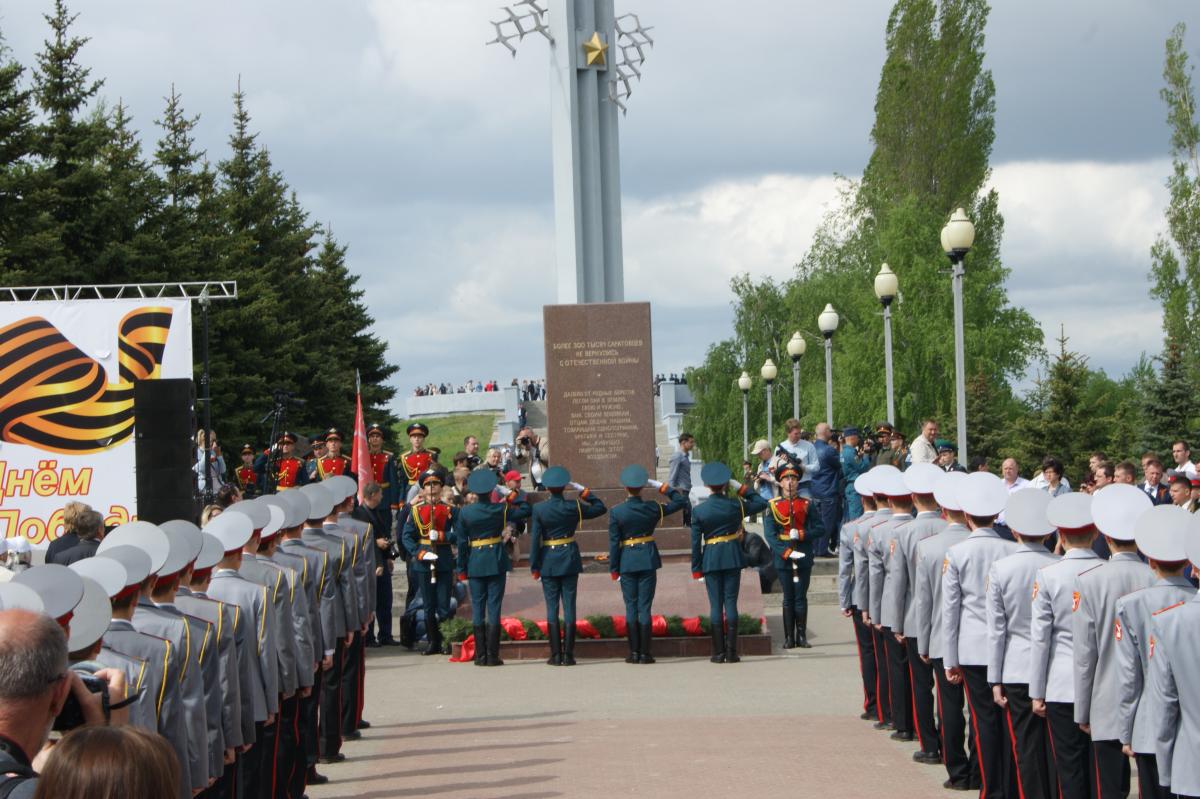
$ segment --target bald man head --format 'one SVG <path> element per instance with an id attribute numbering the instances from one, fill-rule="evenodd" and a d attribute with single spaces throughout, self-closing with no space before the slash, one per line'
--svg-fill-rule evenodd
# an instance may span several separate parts
<path id="1" fill-rule="evenodd" d="M 30 759 L 37 754 L 47 739 L 55 718 L 61 710 L 71 687 L 71 681 L 66 679 L 68 662 L 67 640 L 63 630 L 53 619 L 38 613 L 17 609 L 0 611 L 0 735 L 18 744 Z"/>

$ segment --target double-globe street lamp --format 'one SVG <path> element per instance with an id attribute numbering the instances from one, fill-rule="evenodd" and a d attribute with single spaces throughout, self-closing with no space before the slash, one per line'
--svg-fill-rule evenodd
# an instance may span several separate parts
<path id="1" fill-rule="evenodd" d="M 805 355 L 807 344 L 801 333 L 797 330 L 787 343 L 786 349 L 792 361 L 793 377 L 793 418 L 800 419 L 799 402 L 799 366 L 801 358 Z"/>
<path id="2" fill-rule="evenodd" d="M 752 379 L 745 370 L 741 375 L 736 382 L 738 387 L 742 391 L 743 399 L 743 454 L 748 450 L 748 393 L 752 386 Z"/>
<path id="3" fill-rule="evenodd" d="M 954 311 L 956 404 L 958 458 L 961 463 L 967 460 L 967 445 L 963 313 L 963 292 L 964 258 L 973 245 L 975 233 L 974 224 L 968 219 L 963 208 L 957 208 L 941 231 L 941 244 L 952 265 L 952 280 Z"/>
<path id="4" fill-rule="evenodd" d="M 826 422 L 831 428 L 833 424 L 832 375 L 832 337 L 839 324 L 839 317 L 831 304 L 827 304 L 818 317 L 818 326 L 824 338 L 826 382 Z"/>
<path id="5" fill-rule="evenodd" d="M 772 396 L 773 384 L 778 374 L 778 370 L 772 359 L 767 358 L 760 370 L 760 374 L 765 383 L 766 391 L 767 438 L 769 445 L 773 446 L 774 442 L 773 435 L 772 419 L 773 415 L 772 402 Z"/>
<path id="6" fill-rule="evenodd" d="M 896 419 L 894 409 L 894 388 L 890 305 L 898 294 L 898 278 L 885 262 L 874 280 L 874 290 L 883 307 L 884 343 L 886 386 L 887 423 L 895 424 Z"/>

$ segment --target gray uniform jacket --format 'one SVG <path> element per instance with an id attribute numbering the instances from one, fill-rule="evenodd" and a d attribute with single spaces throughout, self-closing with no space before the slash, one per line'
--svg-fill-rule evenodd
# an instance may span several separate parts
<path id="1" fill-rule="evenodd" d="M 942 659 L 944 651 L 944 642 L 942 618 L 942 576 L 946 563 L 946 554 L 949 548 L 967 539 L 971 532 L 966 526 L 952 522 L 938 534 L 920 542 L 917 547 L 918 554 L 915 589 L 916 621 L 916 636 L 919 654 L 932 659 Z"/>
<path id="2" fill-rule="evenodd" d="M 268 715 L 277 713 L 279 704 L 278 669 L 274 647 L 272 620 L 266 588 L 248 580 L 232 569 L 215 569 L 206 595 L 219 600 L 239 606 L 249 645 L 246 649 L 250 657 L 246 659 L 251 678 L 249 682 L 253 722 L 264 722 Z"/>
<path id="3" fill-rule="evenodd" d="M 213 627 L 216 644 L 215 654 L 218 673 L 220 702 L 217 711 L 220 725 L 223 748 L 235 748 L 242 745 L 240 679 L 234 630 L 234 612 L 235 608 L 192 592 L 189 588 L 181 586 L 176 597 L 176 605 L 189 614 L 205 620 Z M 213 718 L 211 706 L 208 711 L 210 724 Z M 220 765 L 223 772 L 223 759 Z"/>
<path id="4" fill-rule="evenodd" d="M 160 662 L 157 669 L 142 658 L 124 654 L 106 646 L 102 646 L 94 661 L 106 668 L 122 669 L 126 677 L 127 697 L 137 694 L 140 698 L 129 706 L 129 724 L 157 733 L 156 700 L 165 683 L 165 673 Z M 112 701 L 118 701 L 119 697 L 114 697 Z"/>
<path id="5" fill-rule="evenodd" d="M 342 539 L 346 546 L 346 555 L 343 566 L 348 576 L 349 598 L 346 604 L 348 632 L 360 630 L 365 623 L 365 600 L 361 597 L 363 582 L 362 575 L 363 567 L 359 556 L 360 540 L 356 534 L 341 525 L 325 522 L 324 527 L 325 531 Z"/>
<path id="6" fill-rule="evenodd" d="M 203 681 L 198 660 L 199 641 L 193 641 L 189 627 L 178 610 L 154 604 L 144 597 L 139 599 L 135 608 L 132 621 L 138 631 L 161 637 L 171 642 L 180 664 L 179 683 L 187 742 L 188 773 L 192 789 L 204 789 L 208 782 L 208 754 L 207 749 L 206 700 Z"/>
<path id="7" fill-rule="evenodd" d="M 950 669 L 962 665 L 987 666 L 987 639 L 986 596 L 987 578 L 992 565 L 998 560 L 1014 552 L 1017 544 L 999 537 L 993 528 L 977 528 L 963 541 L 947 550 L 944 572 L 942 576 L 943 650 L 944 667 Z"/>
<path id="8" fill-rule="evenodd" d="M 863 537 L 866 557 L 864 574 L 866 587 L 864 594 L 865 604 L 861 606 L 873 624 L 880 624 L 877 614 L 882 603 L 883 565 L 881 558 L 881 551 L 875 544 L 876 539 L 883 534 L 883 530 L 894 516 L 890 508 L 877 511 L 870 521 Z"/>
<path id="9" fill-rule="evenodd" d="M 192 784 L 188 766 L 188 744 L 180 682 L 182 663 L 180 655 L 168 639 L 137 631 L 130 621 L 113 618 L 103 638 L 103 645 L 125 656 L 143 658 L 154 671 L 150 679 L 150 692 L 143 696 L 154 703 L 157 719 L 157 730 L 173 747 L 180 765 L 180 797 L 191 799 Z"/>
<path id="10" fill-rule="evenodd" d="M 903 563 L 897 555 L 898 535 L 914 519 L 910 513 L 893 514 L 889 521 L 873 529 L 870 543 L 871 617 L 873 622 L 893 630 L 903 621 L 895 613 L 897 603 L 894 596 L 896 588 L 896 573 L 903 569 Z"/>
<path id="11" fill-rule="evenodd" d="M 340 514 L 338 524 L 356 535 L 358 542 L 356 549 L 355 574 L 358 582 L 360 614 L 365 621 L 375 610 L 375 573 L 376 559 L 375 554 L 378 550 L 374 543 L 376 535 L 370 524 L 347 514 Z"/>
<path id="12" fill-rule="evenodd" d="M 868 555 L 866 547 L 869 531 L 876 518 L 877 511 L 866 511 L 861 517 L 850 525 L 853 572 L 854 576 L 851 587 L 851 602 L 853 606 L 864 612 L 869 612 L 869 602 Z"/>
<path id="13" fill-rule="evenodd" d="M 855 564 L 854 535 L 858 528 L 858 523 L 865 515 L 856 519 L 845 522 L 841 527 L 839 535 L 840 545 L 838 549 L 838 578 L 837 583 L 840 609 L 845 610 L 854 607 L 855 573 Z"/>
<path id="14" fill-rule="evenodd" d="M 1160 784 L 1169 786 L 1174 793 L 1184 796 L 1200 796 L 1200 743 L 1200 637 L 1196 634 L 1200 627 L 1200 599 L 1194 597 L 1188 601 L 1170 609 L 1154 614 L 1151 629 L 1151 642 L 1149 646 L 1150 679 L 1156 702 L 1162 709 L 1156 724 L 1156 755 Z"/>
<path id="15" fill-rule="evenodd" d="M 223 755 L 225 746 L 221 723 L 222 706 L 224 701 L 223 687 L 220 677 L 219 650 L 214 626 L 202 618 L 188 613 L 176 604 L 159 607 L 176 609 L 188 624 L 191 639 L 204 689 L 206 736 L 209 769 L 208 776 L 214 780 L 222 776 L 224 769 Z"/>
<path id="16" fill-rule="evenodd" d="M 1029 697 L 1050 702 L 1071 703 L 1075 701 L 1074 689 L 1073 626 L 1071 617 L 1074 611 L 1076 578 L 1078 574 L 1097 565 L 1100 559 L 1090 548 L 1068 550 L 1062 559 L 1040 569 L 1034 584 L 1030 633 L 1031 649 L 1029 688 Z"/>
<path id="17" fill-rule="evenodd" d="M 349 575 L 344 567 L 346 559 L 346 547 L 343 539 L 316 528 L 304 528 L 301 533 L 301 540 L 306 545 L 323 551 L 327 558 L 320 588 L 321 600 L 320 604 L 322 635 L 324 642 L 324 653 L 327 657 L 334 652 L 337 640 L 344 638 L 348 630 L 346 605 L 349 589 L 348 585 Z"/>
<path id="18" fill-rule="evenodd" d="M 304 586 L 309 613 L 308 618 L 310 626 L 309 637 L 313 650 L 314 662 L 320 660 L 323 656 L 325 645 L 322 623 L 323 614 L 321 606 L 326 563 L 329 555 L 323 550 L 308 546 L 298 539 L 289 539 L 280 543 L 276 553 L 283 557 L 289 556 L 304 563 L 301 575 Z"/>
<path id="19" fill-rule="evenodd" d="M 1090 724 L 1092 741 L 1117 740 L 1120 736 L 1120 715 L 1119 711 L 1120 677 L 1115 648 L 1116 603 L 1121 596 L 1151 586 L 1156 579 L 1152 570 L 1135 553 L 1119 552 L 1113 554 L 1107 562 L 1078 575 L 1076 589 L 1079 593 L 1078 610 L 1073 615 L 1075 702 L 1075 721 L 1080 724 Z"/>
<path id="20" fill-rule="evenodd" d="M 267 588 L 268 609 L 271 619 L 267 639 L 267 647 L 271 652 L 270 660 L 277 670 L 277 691 L 287 697 L 297 690 L 296 663 L 297 653 L 293 635 L 288 584 L 284 573 L 267 559 L 247 553 L 243 557 L 239 573 L 250 581 Z"/>
<path id="21" fill-rule="evenodd" d="M 1193 598 L 1198 591 L 1184 576 L 1159 579 L 1153 586 L 1126 595 L 1117 601 L 1117 622 L 1120 626 L 1114 627 L 1115 647 L 1119 666 L 1120 740 L 1122 744 L 1130 745 L 1136 754 L 1155 754 L 1155 725 L 1164 710 L 1155 702 L 1155 695 L 1149 685 L 1149 643 L 1152 615 L 1159 610 Z"/>
<path id="22" fill-rule="evenodd" d="M 255 666 L 258 660 L 254 625 L 246 621 L 248 617 L 237 603 L 230 602 L 219 602 L 222 608 L 225 629 L 229 630 L 233 641 L 233 654 L 231 665 L 234 670 L 234 679 L 237 683 L 238 708 L 234 714 L 241 733 L 233 736 L 236 746 L 252 744 L 256 740 L 255 719 L 255 692 L 262 696 L 261 684 L 253 684 L 259 679 Z M 193 596 L 217 602 L 205 593 L 193 592 Z M 265 702 L 262 709 L 265 715 Z"/>
<path id="23" fill-rule="evenodd" d="M 316 655 L 313 636 L 312 616 L 319 616 L 319 611 L 315 606 L 310 610 L 308 599 L 308 590 L 304 583 L 304 575 L 307 570 L 307 561 L 301 556 L 277 549 L 271 556 L 271 560 L 284 569 L 289 582 L 289 588 L 291 603 L 291 616 L 297 653 L 297 677 L 300 688 L 312 688 L 316 664 L 320 657 Z"/>
<path id="24" fill-rule="evenodd" d="M 892 619 L 892 632 L 916 639 L 918 629 L 915 596 L 916 574 L 919 542 L 936 535 L 949 524 L 935 511 L 919 512 L 914 519 L 896 530 L 894 550 L 890 557 L 894 564 L 890 569 L 884 598 L 885 606 L 883 614 L 885 619 Z"/>
<path id="25" fill-rule="evenodd" d="M 1028 684 L 1030 668 L 1030 629 L 1032 610 L 1032 591 L 1039 569 L 1059 559 L 1042 544 L 1019 543 L 1016 552 L 995 562 L 989 574 L 987 592 L 988 658 L 988 683 L 993 684 Z"/>

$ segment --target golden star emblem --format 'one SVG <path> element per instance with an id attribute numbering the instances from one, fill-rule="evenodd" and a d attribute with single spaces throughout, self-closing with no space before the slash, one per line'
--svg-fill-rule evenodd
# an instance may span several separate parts
<path id="1" fill-rule="evenodd" d="M 585 54 L 586 66 L 606 66 L 606 52 L 609 46 L 602 42 L 598 32 L 594 32 L 592 37 L 581 45 Z"/>

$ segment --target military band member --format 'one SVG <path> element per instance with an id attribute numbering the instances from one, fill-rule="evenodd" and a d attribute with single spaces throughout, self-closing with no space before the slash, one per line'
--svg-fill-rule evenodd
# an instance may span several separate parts
<path id="1" fill-rule="evenodd" d="M 472 601 L 473 625 L 476 632 L 485 631 L 486 652 L 483 662 L 476 659 L 477 665 L 495 666 L 504 665 L 499 656 L 500 616 L 507 572 L 513 567 L 504 544 L 511 538 L 511 532 L 505 528 L 508 522 L 519 522 L 531 516 L 530 504 L 515 491 L 502 491 L 499 502 L 492 502 L 492 493 L 497 485 L 496 474 L 489 469 L 472 472 L 468 480 L 468 489 L 478 496 L 478 501 L 461 509 L 453 525 L 459 578 L 468 580 Z"/>
<path id="2" fill-rule="evenodd" d="M 807 619 L 808 613 L 807 594 L 812 572 L 814 553 L 813 541 L 819 534 L 821 521 L 817 513 L 811 513 L 811 500 L 798 495 L 797 489 L 803 466 L 789 462 L 777 468 L 774 475 L 781 494 L 768 502 L 768 510 L 763 516 L 763 528 L 764 536 L 771 548 L 783 595 L 784 648 L 812 648 L 807 639 Z"/>
<path id="3" fill-rule="evenodd" d="M 333 476 L 344 475 L 353 478 L 350 458 L 342 454 L 342 433 L 336 428 L 330 428 L 325 434 L 326 455 L 316 459 L 316 475 L 318 480 L 325 480 Z"/>
<path id="4" fill-rule="evenodd" d="M 897 572 L 905 568 L 902 560 L 896 556 L 896 534 L 898 529 L 912 521 L 912 496 L 899 470 L 881 472 L 872 483 L 878 499 L 884 497 L 892 512 L 891 517 L 872 528 L 868 545 L 870 594 L 870 616 L 882 643 L 890 686 L 891 718 L 895 729 L 891 736 L 894 740 L 913 741 L 913 709 L 906 650 L 903 643 L 897 640 L 893 626 L 901 622 L 896 617 L 896 603 L 894 599 Z"/>
<path id="5" fill-rule="evenodd" d="M 400 495 L 400 483 L 396 459 L 393 453 L 383 449 L 384 431 L 380 425 L 373 423 L 368 427 L 367 434 L 368 451 L 371 463 L 373 477 L 383 490 L 383 506 L 393 512 L 397 511 L 402 503 Z M 379 536 L 386 536 L 390 531 L 375 531 Z"/>
<path id="6" fill-rule="evenodd" d="M 420 476 L 432 468 L 432 454 L 424 447 L 429 430 L 425 424 L 418 422 L 412 422 L 405 428 L 412 448 L 401 455 L 399 462 L 397 502 L 401 504 L 407 503 L 412 487 L 418 486 Z"/>
<path id="7" fill-rule="evenodd" d="M 740 545 L 744 533 L 743 521 L 746 516 L 761 513 L 767 509 L 767 500 L 746 486 L 733 481 L 729 468 L 724 463 L 706 463 L 702 469 L 701 478 L 711 495 L 693 509 L 691 524 L 691 570 L 694 579 L 704 580 L 710 603 L 710 621 L 712 633 L 712 653 L 710 660 L 714 663 L 735 663 L 741 661 L 737 649 L 738 625 L 737 601 L 740 588 L 741 570 L 746 566 Z M 734 487 L 734 497 L 725 495 L 727 487 Z"/>
<path id="8" fill-rule="evenodd" d="M 549 665 L 574 666 L 576 662 L 573 654 L 576 628 L 576 603 L 578 576 L 582 571 L 582 561 L 579 546 L 574 540 L 577 529 L 583 521 L 604 515 L 607 507 L 585 487 L 570 480 L 570 474 L 565 468 L 556 466 L 546 470 L 541 481 L 550 494 L 547 500 L 532 507 L 531 536 L 529 562 L 534 580 L 541 580 L 545 599 L 550 645 Z M 580 493 L 574 501 L 567 501 L 562 494 L 568 485 Z M 560 637 L 559 611 L 562 607 L 566 638 Z"/>
<path id="9" fill-rule="evenodd" d="M 649 478 L 645 468 L 637 464 L 626 466 L 619 475 L 619 482 L 628 494 L 625 500 L 609 510 L 609 569 L 612 580 L 619 580 L 624 603 L 629 651 L 625 661 L 632 664 L 655 661 L 651 653 L 652 628 L 652 605 L 657 585 L 657 570 L 661 568 L 662 562 L 654 536 L 655 529 L 667 516 L 682 510 L 689 500 L 684 492 L 672 489 L 666 484 Z M 643 499 L 641 492 L 648 484 L 658 493 L 666 496 L 666 503 Z"/>
<path id="10" fill-rule="evenodd" d="M 862 719 L 881 719 L 877 705 L 878 677 L 875 667 L 874 644 L 870 629 L 862 620 L 862 612 L 855 599 L 860 575 L 856 567 L 859 540 L 864 537 L 866 526 L 875 512 L 874 496 L 869 487 L 869 479 L 864 472 L 855 479 L 852 488 L 859 498 L 858 507 L 863 508 L 862 514 L 851 518 L 842 525 L 839 558 L 838 584 L 839 602 L 843 616 L 851 618 L 854 627 L 864 694 Z M 864 573 L 861 577 L 865 583 L 867 577 Z"/>
<path id="11" fill-rule="evenodd" d="M 1182 797 L 1200 797 L 1200 760 L 1195 755 L 1200 749 L 1200 734 L 1195 721 L 1200 714 L 1200 618 L 1200 601 L 1197 596 L 1161 609 L 1153 614 L 1148 649 L 1151 687 L 1156 701 L 1162 709 L 1155 722 L 1156 758 L 1160 784 L 1169 786 L 1174 795 Z M 1200 525 L 1192 523 L 1184 547 L 1193 568 L 1200 568 Z"/>
<path id="12" fill-rule="evenodd" d="M 295 445 L 297 440 L 295 435 L 286 431 L 280 435 L 276 445 L 278 449 L 278 461 L 271 462 L 275 452 L 269 450 L 260 461 L 258 482 L 260 486 L 268 487 L 272 484 L 271 469 L 277 469 L 273 483 L 277 491 L 305 485 L 309 480 L 304 464 L 294 455 Z"/>
<path id="13" fill-rule="evenodd" d="M 1092 512 L 1095 524 L 1103 536 L 1111 554 L 1109 560 L 1081 573 L 1077 579 L 1078 607 L 1072 616 L 1074 648 L 1075 722 L 1091 735 L 1099 798 L 1110 799 L 1124 794 L 1120 784 L 1129 778 L 1129 763 L 1121 748 L 1119 716 L 1119 668 L 1115 655 L 1116 603 L 1121 596 L 1150 586 L 1154 581 L 1153 571 L 1138 558 L 1134 535 L 1137 518 L 1154 504 L 1146 494 L 1132 484 L 1114 484 L 1093 495 Z"/>
<path id="14" fill-rule="evenodd" d="M 895 548 L 889 557 L 896 562 L 892 566 L 884 603 L 891 608 L 883 614 L 892 620 L 892 632 L 905 651 L 912 702 L 913 724 L 921 749 L 912 756 L 915 761 L 927 764 L 941 764 L 942 760 L 935 721 L 934 677 L 929 664 L 921 659 L 917 639 L 918 630 L 916 596 L 918 549 L 920 542 L 935 535 L 948 525 L 938 512 L 933 490 L 944 473 L 935 464 L 919 463 L 911 466 L 902 474 L 905 485 L 911 493 L 917 514 L 911 521 L 898 527 L 894 534 Z"/>
<path id="15" fill-rule="evenodd" d="M 1051 496 L 1038 488 L 1025 487 L 1010 494 L 1005 510 L 1006 521 L 1018 544 L 1014 553 L 995 562 L 988 577 L 987 600 L 988 639 L 988 677 L 996 704 L 1005 712 L 1012 744 L 1019 795 L 1028 799 L 1050 799 L 1054 795 L 1045 723 L 1033 714 L 1029 696 L 1030 633 L 1033 587 L 1039 570 L 1058 558 L 1045 548 L 1045 538 L 1055 531 L 1045 515 Z"/>
<path id="16" fill-rule="evenodd" d="M 307 482 L 319 482 L 320 478 L 318 472 L 318 462 L 327 455 L 327 447 L 324 432 L 320 432 L 313 435 L 310 439 L 311 450 L 304 459 L 303 463 L 307 476 Z"/>
<path id="17" fill-rule="evenodd" d="M 259 476 L 254 466 L 255 448 L 247 442 L 241 449 L 241 455 L 242 465 L 235 470 L 235 477 L 239 490 L 244 498 L 252 498 L 261 493 L 259 480 Z"/>
<path id="18" fill-rule="evenodd" d="M 436 472 L 427 471 L 418 478 L 423 493 L 405 508 L 402 538 L 408 551 L 414 553 L 412 563 L 413 575 L 417 578 L 426 620 L 427 644 L 424 655 L 442 654 L 443 644 L 439 622 L 449 617 L 450 597 L 454 579 L 455 563 L 453 532 L 460 510 L 441 501 L 442 481 Z M 476 619 L 476 662 L 485 648 L 479 645 L 483 640 L 482 620 Z"/>
<path id="19" fill-rule="evenodd" d="M 980 787 L 979 770 L 975 747 L 971 746 L 969 755 L 963 750 L 967 738 L 964 720 L 965 692 L 962 683 L 949 681 L 945 667 L 942 604 L 942 580 L 948 549 L 968 539 L 970 533 L 959 497 L 960 484 L 966 477 L 966 473 L 950 472 L 940 476 L 934 487 L 934 498 L 950 523 L 940 532 L 917 545 L 917 568 L 915 580 L 916 630 L 918 653 L 921 660 L 932 668 L 937 688 L 941 752 L 948 778 L 943 786 L 956 791 Z"/>
<path id="20" fill-rule="evenodd" d="M 987 679 L 987 644 L 986 593 L 988 575 L 994 562 L 1016 550 L 1015 543 L 1001 539 L 992 526 L 996 518 L 1006 507 L 1008 492 L 1003 481 L 991 473 L 979 472 L 968 475 L 959 485 L 960 502 L 972 529 L 971 536 L 947 551 L 942 579 L 943 603 L 944 666 L 950 682 L 964 682 L 981 774 L 981 797 L 1002 799 L 1006 794 L 1003 765 L 1009 752 L 1007 733 Z"/>
<path id="21" fill-rule="evenodd" d="M 1118 665 L 1119 705 L 1118 716 L 1120 741 L 1126 754 L 1134 757 L 1137 765 L 1139 795 L 1145 799 L 1171 799 L 1171 790 L 1160 783 L 1155 750 L 1156 724 L 1165 714 L 1158 695 L 1151 689 L 1149 653 L 1152 621 L 1157 610 L 1192 600 L 1197 591 L 1183 575 L 1187 560 L 1186 545 L 1193 517 L 1180 508 L 1169 505 L 1158 505 L 1139 516 L 1135 524 L 1136 546 L 1148 559 L 1157 579 L 1152 586 L 1129 593 L 1117 600 L 1117 614 L 1113 634 Z"/>
<path id="22" fill-rule="evenodd" d="M 1095 782 L 1089 737 L 1074 721 L 1074 701 L 1073 613 L 1077 610 L 1079 597 L 1075 582 L 1079 574 L 1099 564 L 1100 560 L 1091 547 L 1097 533 L 1091 513 L 1092 495 L 1069 493 L 1053 498 L 1046 511 L 1049 521 L 1056 526 L 1065 553 L 1062 559 L 1040 569 L 1034 586 L 1031 622 L 1031 667 L 1029 689 L 1034 714 L 1046 718 L 1061 799 L 1087 799 L 1094 795 Z"/>

